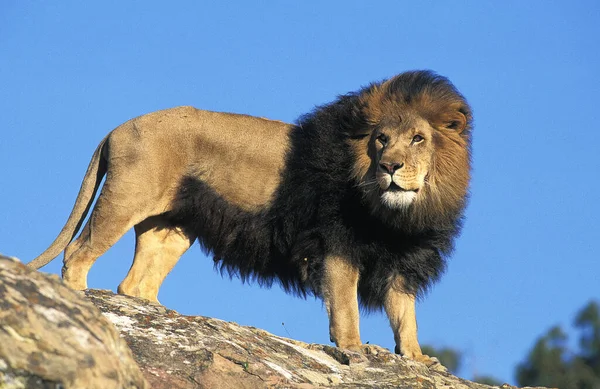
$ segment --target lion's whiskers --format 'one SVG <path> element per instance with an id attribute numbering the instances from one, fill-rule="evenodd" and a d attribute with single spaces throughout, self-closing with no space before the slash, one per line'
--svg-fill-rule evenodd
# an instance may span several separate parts
<path id="1" fill-rule="evenodd" d="M 354 186 L 361 188 L 364 187 L 374 186 L 378 186 L 379 185 L 376 179 L 371 179 L 373 180 L 369 180 L 358 183 Z"/>

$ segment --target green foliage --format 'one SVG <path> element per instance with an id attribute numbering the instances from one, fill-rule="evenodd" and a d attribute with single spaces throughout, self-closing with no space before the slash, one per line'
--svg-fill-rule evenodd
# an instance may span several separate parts
<path id="1" fill-rule="evenodd" d="M 576 316 L 575 325 L 581 332 L 579 342 L 581 353 L 580 357 L 592 370 L 596 375 L 600 377 L 600 308 L 598 304 L 599 303 L 591 302 Z"/>
<path id="2" fill-rule="evenodd" d="M 536 342 L 525 361 L 518 365 L 516 373 L 519 386 L 538 386 L 557 387 L 563 389 L 595 389 L 600 388 L 600 309 L 597 302 L 592 301 L 579 312 L 574 321 L 574 326 L 579 332 L 579 348 L 574 352 L 570 351 L 567 344 L 567 334 L 559 327 L 553 327 Z"/>
<path id="3" fill-rule="evenodd" d="M 474 377 L 473 377 L 472 381 L 482 384 L 493 386 L 502 386 L 503 384 L 504 383 L 495 378 L 490 376 L 476 376 Z"/>

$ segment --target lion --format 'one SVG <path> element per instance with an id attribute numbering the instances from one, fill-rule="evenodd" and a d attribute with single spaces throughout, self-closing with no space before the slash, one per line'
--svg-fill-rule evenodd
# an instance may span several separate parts
<path id="1" fill-rule="evenodd" d="M 365 350 L 359 335 L 359 302 L 365 309 L 383 309 L 387 314 L 395 338 L 395 352 L 418 361 L 429 363 L 433 360 L 422 354 L 417 337 L 415 302 L 441 275 L 461 228 L 470 180 L 471 109 L 465 99 L 447 79 L 427 70 L 407 72 L 341 96 L 290 124 L 245 115 L 205 111 L 190 107 L 180 107 L 147 114 L 123 123 L 102 140 L 93 155 L 73 209 L 62 231 L 50 247 L 28 265 L 36 269 L 44 266 L 64 250 L 62 276 L 66 284 L 76 290 L 87 289 L 87 274 L 95 260 L 133 227 L 136 235 L 135 258 L 117 292 L 157 302 L 159 287 L 172 268 L 196 239 L 222 269 L 242 279 L 270 286 L 277 281 L 287 292 L 322 297 L 328 315 L 330 339 L 339 347 L 356 351 Z M 106 179 L 90 217 L 76 240 L 72 240 L 79 230 L 105 175 Z"/>

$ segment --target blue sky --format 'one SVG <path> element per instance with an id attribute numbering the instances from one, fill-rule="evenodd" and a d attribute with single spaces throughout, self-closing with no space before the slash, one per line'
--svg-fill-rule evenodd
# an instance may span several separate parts
<path id="1" fill-rule="evenodd" d="M 466 223 L 445 277 L 417 307 L 420 343 L 461 349 L 467 357 L 461 375 L 490 374 L 513 384 L 513 366 L 523 359 L 537 336 L 556 323 L 568 326 L 575 312 L 592 298 L 600 298 L 598 242 L 600 147 L 600 96 L 599 3 L 594 1 L 551 2 L 547 1 L 429 1 L 181 2 L 131 1 L 75 2 L 8 1 L 0 7 L 0 252 L 29 261 L 50 245 L 68 216 L 92 152 L 106 133 L 126 120 L 151 111 L 181 105 L 248 114 L 290 121 L 341 94 L 406 70 L 429 68 L 450 78 L 471 103 L 475 114 L 473 182 Z M 268 290 L 220 277 L 196 244 L 182 259 L 164 283 L 159 298 L 163 304 L 184 314 L 214 316 L 309 342 L 328 343 L 327 318 L 320 301 L 286 296 L 278 287 Z M 90 287 L 115 290 L 129 268 L 133 254 L 133 233 L 129 233 L 96 263 L 89 276 Z M 362 340 L 392 348 L 394 339 L 383 314 L 373 314 L 361 320 Z M 62 256 L 43 270 L 59 274 Z"/>

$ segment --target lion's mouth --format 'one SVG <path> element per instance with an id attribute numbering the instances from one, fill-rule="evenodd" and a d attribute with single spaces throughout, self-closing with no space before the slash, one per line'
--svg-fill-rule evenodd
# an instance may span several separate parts
<path id="1" fill-rule="evenodd" d="M 417 193 L 419 190 L 419 188 L 414 188 L 410 189 L 399 186 L 398 184 L 392 181 L 387 189 L 384 190 L 387 192 L 412 192 Z"/>
<path id="2" fill-rule="evenodd" d="M 381 191 L 380 193 L 400 193 L 404 192 L 416 194 L 419 192 L 420 186 L 417 180 L 412 180 L 400 179 L 398 178 L 394 179 L 391 175 L 387 174 L 377 174 L 376 179 Z"/>
<path id="3" fill-rule="evenodd" d="M 394 182 L 391 182 L 387 188 L 382 188 L 381 201 L 389 207 L 394 209 L 405 208 L 412 204 L 416 199 L 419 188 L 413 188 L 409 189 L 401 186 Z"/>

